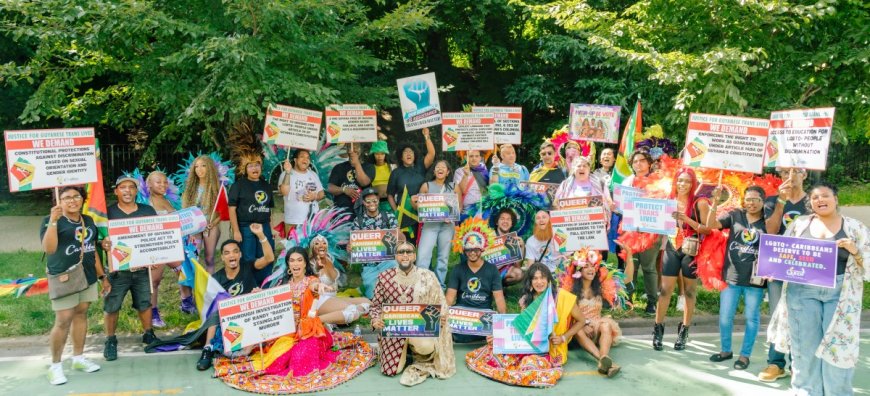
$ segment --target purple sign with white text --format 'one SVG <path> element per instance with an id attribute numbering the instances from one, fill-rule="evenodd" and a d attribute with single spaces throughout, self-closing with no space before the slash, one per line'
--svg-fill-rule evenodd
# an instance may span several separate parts
<path id="1" fill-rule="evenodd" d="M 762 234 L 759 247 L 757 276 L 764 277 L 770 277 L 778 280 L 822 287 L 834 288 L 836 280 L 837 254 L 836 242 L 832 241 L 789 237 L 767 234 Z"/>

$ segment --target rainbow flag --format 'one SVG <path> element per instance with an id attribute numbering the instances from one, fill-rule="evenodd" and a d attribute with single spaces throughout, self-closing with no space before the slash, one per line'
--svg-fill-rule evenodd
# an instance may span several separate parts
<path id="1" fill-rule="evenodd" d="M 538 298 L 518 315 L 512 323 L 514 327 L 523 337 L 526 341 L 536 349 L 538 353 L 548 353 L 549 349 L 549 336 L 552 334 L 558 319 L 555 302 L 554 301 L 551 288 L 548 288 L 546 292 L 541 294 Z"/>
<path id="2" fill-rule="evenodd" d="M 631 167 L 628 161 L 634 151 L 635 145 L 635 137 L 642 134 L 642 106 L 639 99 L 625 127 L 619 148 L 612 176 L 612 184 L 619 184 L 625 179 L 633 174 Z"/>
<path id="3" fill-rule="evenodd" d="M 93 183 L 88 184 L 87 189 L 87 198 L 83 206 L 83 214 L 90 216 L 94 221 L 98 229 L 99 239 L 105 239 L 108 235 L 108 228 L 107 209 L 102 170 L 99 140 L 97 139 L 95 144 L 96 146 L 96 157 L 97 181 Z"/>
<path id="4" fill-rule="evenodd" d="M 184 272 L 188 274 L 193 274 L 192 284 L 194 301 L 201 319 L 188 324 L 185 333 L 197 328 L 207 321 L 210 314 L 217 312 L 217 303 L 230 295 L 225 290 L 202 266 L 199 262 L 197 255 L 188 249 L 186 259 L 182 264 Z"/>

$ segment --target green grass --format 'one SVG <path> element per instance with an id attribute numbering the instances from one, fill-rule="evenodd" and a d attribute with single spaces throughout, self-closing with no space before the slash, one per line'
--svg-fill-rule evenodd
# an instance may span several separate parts
<path id="1" fill-rule="evenodd" d="M 32 191 L 13 193 L 0 193 L 0 216 L 27 216 L 38 215 L 43 216 L 48 214 L 52 206 L 52 201 L 51 197 L 54 190 L 40 190 L 38 191 Z"/>
<path id="2" fill-rule="evenodd" d="M 870 205 L 870 183 L 858 183 L 856 184 L 842 186 L 839 190 L 838 196 L 840 205 Z"/>

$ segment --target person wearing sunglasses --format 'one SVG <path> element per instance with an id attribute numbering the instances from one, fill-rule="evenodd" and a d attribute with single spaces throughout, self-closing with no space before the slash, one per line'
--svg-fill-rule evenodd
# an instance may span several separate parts
<path id="1" fill-rule="evenodd" d="M 503 291 L 500 273 L 496 266 L 486 262 L 483 258 L 484 245 L 482 238 L 475 234 L 468 234 L 463 239 L 463 253 L 467 259 L 465 263 L 460 263 L 450 272 L 446 297 L 448 305 L 476 309 L 482 309 L 491 310 L 495 302 L 496 311 L 502 314 L 506 312 L 506 304 Z M 486 336 L 477 336 L 461 334 L 453 334 L 453 342 L 464 343 L 485 340 Z"/>
<path id="2" fill-rule="evenodd" d="M 566 176 L 563 170 L 556 161 L 556 150 L 554 144 L 546 140 L 540 147 L 539 152 L 541 163 L 533 169 L 528 180 L 534 182 L 558 184 L 565 180 Z"/>
<path id="3" fill-rule="evenodd" d="M 360 195 L 360 200 L 362 203 L 362 209 L 357 216 L 351 227 L 352 231 L 367 230 L 393 230 L 398 228 L 398 223 L 395 215 L 390 212 L 381 211 L 379 207 L 380 200 L 377 191 L 373 188 L 369 187 L 362 191 Z M 362 273 L 362 291 L 367 298 L 371 299 L 373 295 L 375 283 L 379 274 L 388 269 L 395 267 L 397 261 L 393 260 L 389 260 L 378 263 L 376 262 L 363 264 Z M 399 239 L 404 241 L 404 235 L 399 232 Z M 347 244 L 348 251 L 350 251 L 351 245 Z"/>
<path id="4" fill-rule="evenodd" d="M 238 169 L 240 175 L 230 189 L 228 195 L 229 216 L 233 232 L 233 239 L 241 242 L 242 259 L 246 262 L 254 262 L 265 254 L 261 244 L 263 241 L 253 233 L 250 227 L 253 224 L 261 224 L 266 240 L 274 252 L 275 243 L 272 235 L 271 220 L 271 211 L 274 206 L 271 184 L 261 178 L 262 174 L 262 158 L 258 155 L 251 155 L 242 156 Z M 272 263 L 261 269 L 255 269 L 254 274 L 258 284 L 272 273 Z"/>

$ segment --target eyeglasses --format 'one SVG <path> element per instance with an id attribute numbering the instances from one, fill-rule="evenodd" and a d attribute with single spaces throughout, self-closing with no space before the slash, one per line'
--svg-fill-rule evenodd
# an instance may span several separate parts
<path id="1" fill-rule="evenodd" d="M 65 197 L 61 198 L 61 201 L 64 202 L 69 202 L 80 201 L 84 198 L 80 195 L 75 195 L 77 196 L 73 196 Z"/>
<path id="2" fill-rule="evenodd" d="M 396 252 L 397 255 L 409 255 L 414 254 L 414 251 L 409 249 L 401 249 Z"/>
<path id="3" fill-rule="evenodd" d="M 744 198 L 744 201 L 748 203 L 757 203 L 762 202 L 762 199 L 760 198 Z"/>

